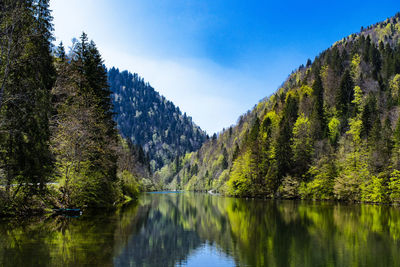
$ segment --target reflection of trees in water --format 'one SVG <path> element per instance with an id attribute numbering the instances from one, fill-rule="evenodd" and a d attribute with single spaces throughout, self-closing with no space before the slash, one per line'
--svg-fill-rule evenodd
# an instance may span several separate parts
<path id="1" fill-rule="evenodd" d="M 328 265 L 345 266 L 354 265 L 371 266 L 388 266 L 400 264 L 400 210 L 394 207 L 363 205 L 348 205 L 319 202 L 312 202 L 247 200 L 212 196 L 205 194 L 186 193 L 174 194 L 145 195 L 138 205 L 131 205 L 112 214 L 82 217 L 77 219 L 59 217 L 27 222 L 0 223 L 0 266 L 67 266 L 88 264 L 106 266 L 115 265 L 146 266 L 171 266 L 184 262 L 193 251 L 206 243 L 234 258 L 237 265 L 260 266 L 305 266 L 324 266 Z"/>
<path id="2" fill-rule="evenodd" d="M 133 224 L 137 231 L 126 244 L 124 248 L 118 256 L 114 259 L 114 264 L 118 266 L 172 266 L 184 262 L 190 254 L 208 240 L 211 244 L 211 238 L 202 238 L 202 233 L 213 236 L 220 237 L 224 231 L 219 231 L 223 228 L 208 228 L 210 219 L 216 222 L 221 220 L 211 211 L 216 208 L 207 199 L 204 195 L 197 195 L 176 194 L 170 195 L 163 194 L 147 196 L 142 200 L 142 204 L 137 213 L 137 217 L 141 224 Z"/>
<path id="3" fill-rule="evenodd" d="M 325 266 L 330 264 L 337 266 L 399 266 L 400 262 L 399 232 L 400 228 L 400 213 L 397 208 L 382 206 L 360 205 L 343 205 L 319 202 L 314 203 L 289 201 L 276 202 L 268 201 L 239 201 L 227 209 L 232 227 L 232 234 L 236 241 L 235 253 L 239 258 L 241 263 L 253 266 L 286 266 L 290 265 L 301 266 Z"/>
<path id="4" fill-rule="evenodd" d="M 241 199 L 215 197 L 204 194 L 174 194 L 172 195 L 152 195 L 143 199 L 142 206 L 138 211 L 137 216 L 142 223 L 138 224 L 132 224 L 136 229 L 136 234 L 131 237 L 120 254 L 114 261 L 115 265 L 152 266 L 171 266 L 184 261 L 192 251 L 206 242 L 216 246 L 226 254 L 232 256 L 238 265 L 244 265 L 258 266 L 273 263 L 281 266 L 289 264 L 291 251 L 287 249 L 286 241 L 294 234 L 303 242 L 295 242 L 293 248 L 302 251 L 304 243 L 308 239 L 307 228 L 301 222 L 294 202 L 287 202 L 285 206 L 268 201 L 248 201 Z M 286 207 L 280 211 L 280 207 Z"/>
<path id="5" fill-rule="evenodd" d="M 153 205 L 156 203 L 151 203 L 151 208 L 147 205 L 140 208 L 137 214 L 139 224 L 132 225 L 136 230 L 135 232 L 125 244 L 123 249 L 114 260 L 115 266 L 174 266 L 177 261 L 182 260 L 195 248 L 199 246 L 200 240 L 196 232 L 185 230 L 179 223 L 179 215 L 174 205 Z M 168 213 L 163 213 L 167 210 L 161 210 L 168 207 Z"/>
<path id="6" fill-rule="evenodd" d="M 125 229 L 127 226 L 127 217 L 134 212 L 138 208 L 133 204 L 128 211 L 120 215 L 120 213 L 84 216 L 79 218 L 69 218 L 60 216 L 43 220 L 35 219 L 27 221 L 12 221 L 0 223 L 0 266 L 80 266 L 84 265 L 103 266 L 112 266 L 112 259 L 116 243 L 114 239 L 119 242 L 115 237 L 115 233 L 125 232 L 127 234 L 132 234 Z"/>
<path id="7" fill-rule="evenodd" d="M 182 255 L 189 253 L 191 249 L 181 248 L 179 244 L 192 248 L 196 246 L 198 239 L 200 244 L 207 242 L 215 245 L 225 253 L 232 256 L 238 265 L 262 266 L 313 265 L 323 265 L 331 264 L 339 266 L 350 265 L 395 265 L 399 263 L 400 248 L 398 248 L 400 229 L 400 214 L 398 209 L 392 207 L 363 205 L 348 205 L 320 202 L 274 201 L 251 200 L 217 197 L 201 194 L 168 195 L 152 196 L 147 199 L 151 205 L 153 212 L 149 216 L 147 227 L 148 232 L 144 231 L 139 238 L 145 240 L 149 237 L 165 241 L 154 246 L 143 243 L 142 247 L 157 251 L 161 247 L 165 247 L 165 256 L 168 260 L 169 266 L 182 259 Z M 188 245 L 177 240 L 192 238 L 193 242 Z M 135 257 L 134 252 L 130 252 L 131 257 Z M 158 235 L 153 233 L 159 231 Z"/>

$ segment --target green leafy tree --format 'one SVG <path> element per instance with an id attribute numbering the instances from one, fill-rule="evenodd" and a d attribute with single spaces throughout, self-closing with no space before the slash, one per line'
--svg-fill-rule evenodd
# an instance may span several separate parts
<path id="1" fill-rule="evenodd" d="M 392 139 L 393 143 L 392 160 L 393 167 L 398 170 L 400 170 L 400 117 L 395 128 Z"/>
<path id="2" fill-rule="evenodd" d="M 396 74 L 393 78 L 394 79 L 391 79 L 389 83 L 389 87 L 391 91 L 392 98 L 397 102 L 395 103 L 399 103 L 400 84 L 400 74 Z"/>
<path id="3" fill-rule="evenodd" d="M 300 179 L 307 172 L 310 166 L 312 160 L 313 148 L 313 144 L 311 128 L 311 124 L 308 118 L 304 114 L 300 114 L 295 123 L 293 129 L 293 138 L 291 147 L 293 152 L 293 173 L 297 175 Z"/>
<path id="4" fill-rule="evenodd" d="M 351 63 L 351 68 L 350 72 L 354 82 L 357 83 L 360 79 L 361 71 L 360 67 L 361 59 L 359 55 L 358 54 L 354 54 Z"/>
<path id="5" fill-rule="evenodd" d="M 346 133 L 350 138 L 348 145 L 350 149 L 349 153 L 346 153 L 344 157 L 339 161 L 340 170 L 339 174 L 335 181 L 334 192 L 338 199 L 353 200 L 361 200 L 362 186 L 365 181 L 369 178 L 370 174 L 368 167 L 366 150 L 361 135 L 362 126 L 361 113 L 358 112 L 355 117 L 349 119 L 349 129 Z M 362 92 L 360 87 L 357 86 L 354 88 L 355 94 L 353 101 L 352 101 L 355 106 L 356 111 L 362 111 Z M 344 151 L 340 152 L 344 154 Z"/>
<path id="6" fill-rule="evenodd" d="M 107 81 L 107 75 L 100 55 L 94 43 L 88 41 L 87 35 L 83 33 L 79 42 L 75 43 L 71 52 L 71 58 L 63 60 L 62 56 L 58 58 L 58 68 L 59 74 L 54 93 L 56 97 L 57 114 L 55 122 L 56 127 L 53 141 L 57 157 L 57 165 L 62 177 L 65 205 L 70 206 L 109 207 L 120 198 L 120 193 L 118 189 L 117 166 L 117 136 L 114 122 L 112 118 L 110 92 Z"/>
<path id="7" fill-rule="evenodd" d="M 389 196 L 391 200 L 391 201 L 398 202 L 400 201 L 400 172 L 399 170 L 395 170 L 391 173 L 390 177 L 390 181 L 388 186 L 390 195 Z"/>
<path id="8" fill-rule="evenodd" d="M 311 166 L 307 174 L 312 178 L 309 182 L 303 182 L 299 189 L 299 195 L 304 199 L 317 199 L 326 200 L 334 198 L 334 182 L 337 176 L 337 169 L 335 157 L 331 153 L 319 160 L 315 166 Z"/>
<path id="9" fill-rule="evenodd" d="M 331 145 L 336 146 L 339 138 L 340 136 L 340 122 L 336 117 L 332 117 L 328 124 L 329 133 L 328 134 Z"/>

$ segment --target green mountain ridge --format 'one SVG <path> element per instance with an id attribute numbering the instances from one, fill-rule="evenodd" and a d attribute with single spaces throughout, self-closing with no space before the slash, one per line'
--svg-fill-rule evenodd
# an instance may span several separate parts
<path id="1" fill-rule="evenodd" d="M 400 17 L 399 13 L 392 17 L 368 27 L 337 42 L 317 56 L 314 61 L 308 60 L 306 66 L 302 65 L 290 75 L 280 88 L 271 96 L 259 102 L 254 109 L 241 116 L 235 126 L 221 132 L 218 137 L 207 141 L 198 151 L 187 154 L 178 161 L 164 167 L 155 174 L 171 188 L 182 188 L 190 190 L 217 190 L 223 193 L 235 196 L 251 196 L 281 198 L 330 199 L 378 202 L 397 202 L 400 198 L 400 160 L 399 92 L 400 86 Z"/>

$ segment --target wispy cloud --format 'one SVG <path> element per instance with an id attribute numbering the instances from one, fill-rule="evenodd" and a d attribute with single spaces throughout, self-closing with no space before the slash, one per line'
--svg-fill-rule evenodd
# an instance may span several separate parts
<path id="1" fill-rule="evenodd" d="M 259 69 L 255 71 L 244 64 L 240 67 L 230 67 L 217 63 L 206 57 L 194 43 L 191 37 L 185 36 L 180 38 L 175 28 L 166 33 L 171 25 L 164 25 L 157 28 L 157 22 L 147 22 L 146 18 L 136 17 L 132 24 L 126 25 L 129 21 L 126 13 L 121 13 L 119 18 L 115 11 L 109 11 L 110 3 L 105 1 L 52 0 L 52 7 L 54 11 L 55 35 L 58 41 L 62 40 L 67 47 L 72 37 L 78 37 L 83 30 L 96 42 L 108 68 L 114 66 L 120 69 L 138 73 L 158 91 L 168 99 L 174 102 L 183 112 L 192 117 L 194 122 L 211 134 L 219 131 L 235 123 L 238 117 L 256 104 L 258 100 L 267 95 L 277 87 L 278 81 L 268 82 L 252 75 L 259 75 Z M 198 22 L 191 21 L 191 26 L 183 26 L 188 34 L 190 29 L 196 32 L 205 27 Z M 121 3 L 128 3 L 121 0 L 114 8 L 121 10 Z M 170 35 L 174 42 L 161 42 Z M 140 12 L 134 10 L 134 15 L 139 16 Z M 154 14 L 147 19 L 156 19 Z M 138 3 L 136 10 L 141 8 Z M 180 52 L 179 49 L 188 49 Z M 174 19 L 170 16 L 167 20 Z"/>
<path id="2" fill-rule="evenodd" d="M 55 37 L 68 45 L 72 37 L 78 37 L 83 30 L 96 42 L 107 66 L 112 66 L 138 73 L 158 91 L 181 108 L 185 112 L 201 127 L 211 134 L 236 122 L 238 116 L 254 106 L 258 100 L 273 93 L 290 72 L 309 58 L 313 59 L 317 54 L 337 40 L 360 29 L 361 25 L 367 26 L 397 12 L 398 0 L 386 0 L 384 5 L 375 5 L 373 0 L 364 0 L 361 9 L 358 1 L 352 2 L 341 0 L 327 10 L 324 5 L 316 5 L 312 2 L 302 2 L 222 0 L 83 0 L 51 0 L 51 7 L 54 11 Z"/>
<path id="3" fill-rule="evenodd" d="M 116 66 L 121 69 L 136 70 L 140 71 L 140 75 L 150 82 L 152 86 L 168 99 L 172 101 L 179 106 L 181 110 L 191 116 L 195 122 L 211 134 L 220 131 L 224 127 L 228 127 L 236 122 L 237 118 L 248 109 L 249 109 L 261 98 L 258 93 L 254 93 L 251 89 L 261 87 L 261 85 L 252 81 L 249 77 L 239 71 L 222 67 L 216 64 L 203 59 L 189 59 L 171 60 L 153 59 L 136 55 L 128 54 L 105 48 L 102 53 L 106 59 L 106 64 Z"/>

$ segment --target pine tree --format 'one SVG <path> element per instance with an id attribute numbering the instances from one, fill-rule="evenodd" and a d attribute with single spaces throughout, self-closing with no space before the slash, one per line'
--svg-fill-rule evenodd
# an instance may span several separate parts
<path id="1" fill-rule="evenodd" d="M 361 133 L 363 137 L 365 137 L 369 136 L 369 134 L 375 122 L 377 115 L 378 112 L 376 104 L 376 98 L 374 95 L 370 94 L 367 97 L 365 105 L 363 109 L 361 117 L 362 123 L 362 131 Z"/>
<path id="2" fill-rule="evenodd" d="M 64 46 L 62 42 L 60 42 L 59 46 L 57 48 L 55 55 L 59 60 L 64 61 L 65 61 L 66 57 L 65 50 Z"/>
<path id="3" fill-rule="evenodd" d="M 262 184 L 266 188 L 260 188 L 263 189 L 263 193 L 272 196 L 275 192 L 279 185 L 279 182 L 277 174 L 277 165 L 275 151 L 275 147 L 276 143 L 275 140 L 274 135 L 276 131 L 276 126 L 278 118 L 275 112 L 270 112 L 264 119 L 261 125 L 260 142 L 261 163 L 259 165 L 260 170 L 263 181 Z"/>
<path id="4" fill-rule="evenodd" d="M 346 122 L 347 120 L 350 116 L 350 111 L 351 103 L 354 97 L 354 84 L 349 70 L 346 70 L 342 77 L 340 84 L 339 89 L 337 92 L 336 99 L 336 108 L 338 112 L 338 114 L 342 122 Z M 344 127 L 346 123 L 343 123 Z"/>
<path id="5" fill-rule="evenodd" d="M 53 169 L 53 160 L 49 145 L 50 133 L 48 120 L 51 113 L 51 104 L 50 91 L 53 85 L 55 75 L 51 53 L 52 27 L 48 1 L 45 0 L 18 2 L 12 7 L 18 10 L 19 22 L 14 29 L 14 37 L 8 40 L 14 48 L 13 55 L 14 59 L 18 64 L 6 64 L 3 74 L 4 82 L 2 86 L 4 89 L 1 109 L 2 121 L 2 131 L 1 144 L 3 152 L 1 156 L 4 164 L 9 182 L 14 181 L 27 188 L 29 195 L 44 191 L 45 185 L 50 179 Z"/>
<path id="6" fill-rule="evenodd" d="M 222 168 L 223 170 L 227 169 L 229 165 L 228 161 L 229 157 L 228 159 L 228 154 L 226 148 L 224 147 L 222 151 L 223 158 L 222 163 Z"/>
<path id="7" fill-rule="evenodd" d="M 235 146 L 232 158 L 232 162 L 233 161 L 239 156 L 240 150 L 239 146 L 236 142 L 235 145 Z"/>
<path id="8" fill-rule="evenodd" d="M 276 158 L 278 166 L 278 179 L 281 180 L 284 176 L 292 171 L 293 162 L 292 161 L 293 154 L 291 146 L 292 144 L 292 132 L 293 126 L 298 116 L 298 102 L 297 97 L 289 95 L 286 101 L 283 112 L 283 116 L 280 122 L 279 127 L 279 133 L 276 146 Z"/>
<path id="9" fill-rule="evenodd" d="M 326 124 L 323 104 L 324 106 L 323 98 L 324 90 L 321 78 L 319 72 L 320 71 L 317 71 L 315 76 L 315 80 L 312 87 L 313 91 L 314 101 L 314 105 L 312 113 L 312 120 L 315 125 L 313 133 L 316 138 L 323 138 L 326 134 Z"/>
<path id="10" fill-rule="evenodd" d="M 368 54 L 369 52 L 369 58 L 373 67 L 373 77 L 376 81 L 378 78 L 378 74 L 381 69 L 381 57 L 380 52 L 373 43 L 369 48 Z"/>

